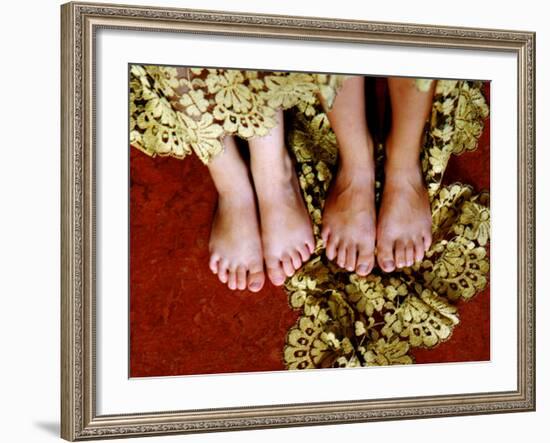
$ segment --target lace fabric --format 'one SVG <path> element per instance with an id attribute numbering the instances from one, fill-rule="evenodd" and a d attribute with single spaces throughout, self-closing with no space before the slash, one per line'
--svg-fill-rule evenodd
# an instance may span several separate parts
<path id="1" fill-rule="evenodd" d="M 274 114 L 279 107 L 290 111 L 289 125 L 286 129 L 287 144 L 294 158 L 304 200 L 313 222 L 317 247 L 313 256 L 285 285 L 291 308 L 300 310 L 301 316 L 287 334 L 283 357 L 287 369 L 405 364 L 414 363 L 410 350 L 414 347 L 431 348 L 448 339 L 460 321 L 455 304 L 458 299 L 468 300 L 486 287 L 489 271 L 488 251 L 490 235 L 489 195 L 485 192 L 477 194 L 468 184 L 456 183 L 443 187 L 442 179 L 450 157 L 475 149 L 489 111 L 479 82 L 437 80 L 430 119 L 425 131 L 422 165 L 431 203 L 433 244 L 422 262 L 387 275 L 376 268 L 368 277 L 360 277 L 336 266 L 326 259 L 320 236 L 321 217 L 327 191 L 336 170 L 338 154 L 336 138 L 330 126 L 326 112 L 332 105 L 345 76 L 336 75 L 132 65 L 130 81 L 130 138 L 132 146 L 152 156 L 165 155 L 183 158 L 194 153 L 205 163 L 223 151 L 222 139 L 226 135 L 235 135 L 245 139 L 265 135 L 275 126 Z M 384 149 L 381 144 L 377 150 L 377 171 L 382 170 Z M 433 80 L 416 79 L 418 90 L 427 90 Z M 376 187 L 379 192 L 383 185 L 383 177 L 378 175 Z"/>
<path id="2" fill-rule="evenodd" d="M 431 348 L 449 339 L 459 320 L 455 304 L 458 299 L 468 300 L 486 287 L 489 273 L 488 249 L 490 233 L 489 196 L 487 192 L 476 194 L 470 185 L 458 183 L 442 187 L 441 182 L 450 157 L 475 149 L 489 110 L 481 91 L 481 83 L 462 81 L 438 81 L 435 90 L 430 122 L 426 129 L 422 154 L 422 165 L 431 203 L 433 243 L 422 262 L 410 267 L 387 274 L 376 267 L 368 277 L 360 277 L 335 265 L 326 258 L 320 235 L 322 209 L 331 180 L 336 171 L 338 151 L 335 136 L 321 107 L 312 117 L 293 110 L 292 125 L 288 132 L 288 145 L 294 152 L 303 195 L 313 221 L 317 247 L 314 256 L 285 284 L 291 308 L 301 310 L 301 316 L 288 333 L 284 353 L 284 360 L 288 369 L 409 364 L 414 362 L 410 352 L 413 347 Z M 384 148 L 380 144 L 377 151 L 377 171 L 382 171 Z M 376 200 L 380 199 L 383 178 L 379 173 L 376 184 Z"/>
<path id="3" fill-rule="evenodd" d="M 235 135 L 245 139 L 264 136 L 276 125 L 275 110 L 296 107 L 306 115 L 313 115 L 316 103 L 321 101 L 330 107 L 345 76 L 317 74 L 251 71 L 221 69 L 185 68 L 133 65 L 131 69 L 130 92 L 130 140 L 132 145 L 150 155 L 168 155 L 181 158 L 194 152 L 205 164 L 223 150 L 222 138 L 226 135 Z"/>

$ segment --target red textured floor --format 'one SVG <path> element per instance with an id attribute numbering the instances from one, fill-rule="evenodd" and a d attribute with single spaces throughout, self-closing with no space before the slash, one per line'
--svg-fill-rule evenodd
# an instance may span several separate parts
<path id="1" fill-rule="evenodd" d="M 215 205 L 216 193 L 206 169 L 194 155 L 184 161 L 168 158 L 150 158 L 135 149 L 131 149 L 131 242 L 130 246 L 131 290 L 131 341 L 130 372 L 132 377 L 269 370 L 282 369 L 281 355 L 287 331 L 298 315 L 289 309 L 283 290 L 270 285 L 257 294 L 228 290 L 208 269 L 208 242 L 211 220 Z"/>
<path id="2" fill-rule="evenodd" d="M 183 161 L 170 158 L 151 158 L 134 149 L 130 149 L 131 189 L 130 218 L 130 376 L 136 377 L 283 370 L 282 355 L 287 330 L 294 324 L 298 314 L 289 308 L 284 290 L 268 284 L 259 294 L 227 290 L 208 269 L 208 240 L 211 220 L 215 205 L 216 193 L 206 169 L 194 155 Z M 469 302 L 458 302 L 461 322 L 450 340 L 431 350 L 413 350 L 417 363 L 489 360 L 489 287 Z M 446 172 L 446 182 L 459 181 L 472 184 L 476 190 L 489 189 L 489 127 L 488 122 L 478 150 L 452 159 L 452 163 Z"/>

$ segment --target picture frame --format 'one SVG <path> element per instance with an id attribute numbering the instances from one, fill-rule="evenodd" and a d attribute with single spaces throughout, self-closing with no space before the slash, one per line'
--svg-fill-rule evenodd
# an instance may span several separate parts
<path id="1" fill-rule="evenodd" d="M 62 141 L 61 188 L 61 283 L 61 437 L 70 441 L 104 438 L 204 432 L 419 418 L 534 411 L 535 407 L 535 34 L 531 32 L 317 18 L 282 16 L 71 2 L 61 6 Z M 101 30 L 144 33 L 151 35 L 175 33 L 189 36 L 208 35 L 230 38 L 253 38 L 337 44 L 375 45 L 440 50 L 464 50 L 511 54 L 516 58 L 517 78 L 517 287 L 515 293 L 517 309 L 516 389 L 470 392 L 440 395 L 400 396 L 381 398 L 220 407 L 211 406 L 181 410 L 169 409 L 150 412 L 125 411 L 105 414 L 98 413 L 98 321 L 98 304 L 97 253 L 101 237 L 97 235 L 97 212 L 102 210 L 95 190 L 104 173 L 98 170 L 96 90 L 97 86 L 97 33 Z"/>

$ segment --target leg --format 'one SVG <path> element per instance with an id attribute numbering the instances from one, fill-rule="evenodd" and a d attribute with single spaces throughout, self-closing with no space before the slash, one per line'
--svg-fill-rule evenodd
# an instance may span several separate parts
<path id="1" fill-rule="evenodd" d="M 243 289 L 247 288 L 251 291 L 256 292 L 262 288 L 265 280 L 261 243 L 254 191 L 250 181 L 248 168 L 241 157 L 233 138 L 228 136 L 224 140 L 224 152 L 210 161 L 208 168 L 219 195 L 218 204 L 211 231 L 209 246 L 211 255 L 210 260 L 210 267 L 213 273 L 217 274 L 220 281 L 227 284 L 230 289 Z"/>
<path id="2" fill-rule="evenodd" d="M 416 88 L 414 79 L 398 78 L 388 78 L 392 109 L 392 125 L 386 146 L 385 181 L 377 231 L 377 261 L 384 272 L 391 272 L 397 267 L 411 266 L 415 261 L 420 261 L 431 244 L 431 212 L 420 164 L 420 152 L 424 127 L 432 104 L 433 86 L 426 92 L 421 92 Z"/>
<path id="3" fill-rule="evenodd" d="M 324 208 L 322 237 L 325 244 L 327 257 L 331 260 L 336 259 L 339 266 L 363 276 L 371 272 L 374 265 L 375 233 L 374 171 L 373 142 L 367 126 L 364 97 L 364 76 L 347 78 L 336 98 L 333 108 L 328 114 L 331 125 L 337 137 L 339 150 L 339 168 Z"/>
<path id="4" fill-rule="evenodd" d="M 251 169 L 259 205 L 263 250 L 268 276 L 274 285 L 280 285 L 284 283 L 285 278 L 293 275 L 310 256 L 314 249 L 314 241 L 311 221 L 302 198 L 297 177 L 291 160 L 286 149 L 284 141 L 283 114 L 280 110 L 277 116 L 279 123 L 269 134 L 263 137 L 251 139 L 249 143 L 251 156 Z"/>

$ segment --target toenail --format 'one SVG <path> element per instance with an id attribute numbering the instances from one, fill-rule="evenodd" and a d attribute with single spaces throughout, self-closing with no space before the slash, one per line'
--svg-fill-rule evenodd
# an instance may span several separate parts
<path id="1" fill-rule="evenodd" d="M 254 282 L 250 283 L 250 288 L 255 289 L 259 288 L 260 287 L 260 283 L 258 282 Z"/>
<path id="2" fill-rule="evenodd" d="M 387 260 L 389 261 L 384 261 L 383 264 L 385 268 L 390 268 L 394 266 L 394 263 L 395 262 Z"/>
<path id="3" fill-rule="evenodd" d="M 357 272 L 360 273 L 366 273 L 367 271 L 367 266 L 365 265 L 360 265 L 358 268 Z"/>

